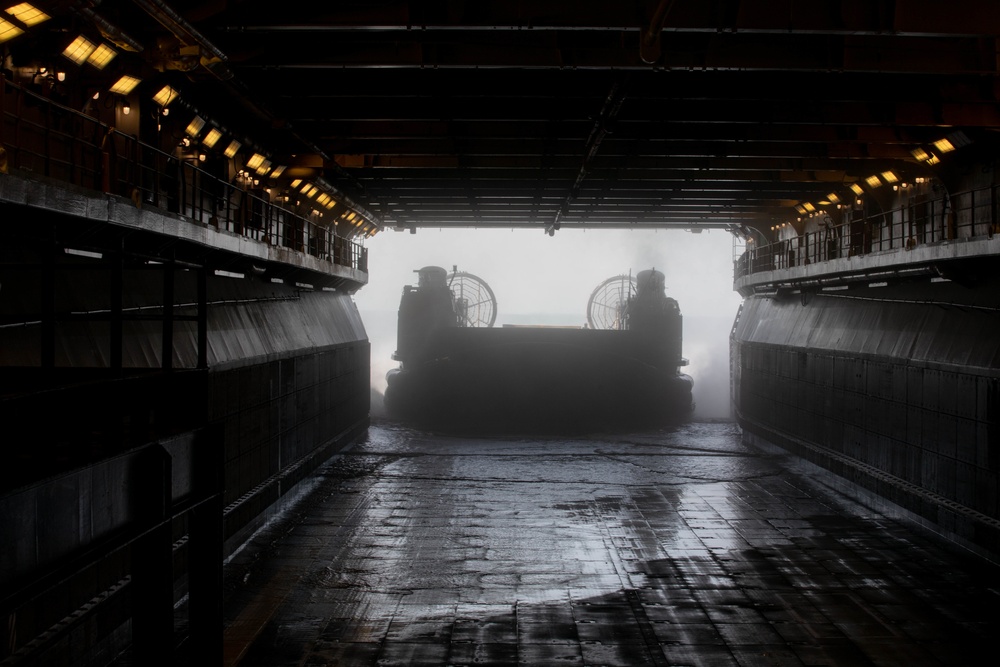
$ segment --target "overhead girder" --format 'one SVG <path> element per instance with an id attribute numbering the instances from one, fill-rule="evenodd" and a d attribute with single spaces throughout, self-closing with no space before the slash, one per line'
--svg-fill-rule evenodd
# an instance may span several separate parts
<path id="1" fill-rule="evenodd" d="M 100 10 L 146 45 L 165 35 L 204 47 L 202 54 L 234 75 L 223 84 L 203 68 L 188 72 L 182 100 L 217 123 L 237 125 L 298 177 L 324 179 L 395 226 L 547 225 L 557 218 L 563 225 L 672 226 L 751 224 L 784 215 L 797 202 L 812 201 L 863 177 L 892 168 L 907 177 L 935 173 L 910 152 L 959 130 L 976 146 L 995 147 L 1000 127 L 1000 17 L 995 0 L 643 0 L 628 2 L 457 0 L 392 0 L 346 3 L 286 3 L 279 9 L 261 0 L 103 0 Z M 614 114 L 602 111 L 617 86 Z"/>
<path id="2" fill-rule="evenodd" d="M 618 178 L 613 185 L 583 182 L 580 196 L 590 193 L 595 196 L 647 197 L 651 196 L 723 199 L 731 197 L 777 199 L 796 199 L 813 191 L 830 187 L 825 184 L 819 189 L 813 181 L 733 181 L 715 180 L 716 174 L 710 174 L 696 181 L 688 177 L 658 180 Z M 451 198 L 465 193 L 480 197 L 496 197 L 512 200 L 543 196 L 558 197 L 573 181 L 539 177 L 532 190 L 524 190 L 524 181 L 519 179 L 462 180 L 426 179 L 419 182 L 388 177 L 383 177 L 372 181 L 372 191 L 385 196 L 387 201 L 419 197 L 438 198 Z M 509 194 L 521 191 L 517 196 Z"/>
<path id="3" fill-rule="evenodd" d="M 683 141 L 759 143 L 775 142 L 889 144 L 913 145 L 939 138 L 941 131 L 935 127 L 841 126 L 813 124 L 733 124 L 721 129 L 718 123 L 674 123 L 661 120 L 637 121 L 618 119 L 612 138 L 658 141 Z M 406 139 L 430 140 L 437 138 L 457 141 L 482 139 L 508 140 L 512 138 L 540 141 L 568 141 L 583 144 L 584 139 L 579 136 L 588 122 L 583 120 L 554 122 L 542 121 L 522 121 L 515 123 L 494 119 L 461 121 L 409 120 L 398 121 L 380 120 L 333 120 L 322 123 L 325 134 L 320 138 L 337 152 L 355 152 L 336 148 L 356 141 Z"/>
<path id="4" fill-rule="evenodd" d="M 308 32 L 304 35 L 282 32 L 268 36 L 266 50 L 232 54 L 229 63 L 241 70 L 312 70 L 356 68 L 416 68 L 467 69 L 516 68 L 648 70 L 651 66 L 640 59 L 637 36 L 627 37 L 635 43 L 622 45 L 618 39 L 605 46 L 595 45 L 576 33 L 524 33 L 514 44 L 508 35 L 448 32 L 437 41 L 438 35 L 415 34 L 410 40 L 402 43 L 383 33 L 347 33 L 332 41 Z M 980 75 L 997 73 L 996 37 L 906 37 L 879 35 L 794 35 L 679 33 L 671 37 L 656 68 L 664 70 L 785 70 L 795 72 L 813 72 Z"/>
<path id="5" fill-rule="evenodd" d="M 596 179 L 606 172 L 628 172 L 654 179 L 673 173 L 690 175 L 694 179 L 699 172 L 714 173 L 729 171 L 741 179 L 748 178 L 755 173 L 780 178 L 790 174 L 803 174 L 805 178 L 828 180 L 824 175 L 832 173 L 838 176 L 856 171 L 868 173 L 890 169 L 897 165 L 891 162 L 871 160 L 862 165 L 851 159 L 794 157 L 790 158 L 773 158 L 717 156 L 711 157 L 633 156 L 629 157 L 600 155 L 587 172 Z M 473 172 L 526 171 L 550 170 L 571 173 L 580 160 L 577 156 L 522 156 L 416 155 L 412 156 L 370 156 L 370 162 L 364 165 L 346 161 L 342 166 L 355 167 L 360 177 L 373 176 L 372 172 L 382 169 L 441 170 L 449 177 L 453 177 L 457 170 Z"/>
<path id="6" fill-rule="evenodd" d="M 260 1 L 216 3 L 217 10 L 211 13 L 211 20 L 221 29 L 233 31 L 275 31 L 295 28 L 321 31 L 330 28 L 340 31 L 418 31 L 422 30 L 533 31 L 639 31 L 648 28 L 660 2 L 656 0 L 636 3 L 591 3 L 572 0 L 536 0 L 530 3 L 488 2 L 455 3 L 448 0 L 400 0 L 375 3 L 358 3 L 336 8 L 336 13 L 322 6 L 283 6 L 281 12 L 275 12 L 273 3 Z M 953 35 L 1000 34 L 1000 19 L 991 0 L 967 0 L 960 3 L 942 3 L 935 0 L 702 0 L 674 3 L 665 17 L 662 30 L 764 32 L 843 33 L 852 34 Z M 201 19 L 209 19 L 209 12 L 201 6 Z"/>
<path id="7" fill-rule="evenodd" d="M 973 127 L 995 127 L 1000 124 L 1000 105 L 991 100 L 961 101 L 819 101 L 800 99 L 790 101 L 753 99 L 748 96 L 732 98 L 724 103 L 715 100 L 650 98 L 626 99 L 618 122 L 699 123 L 757 124 L 765 122 L 782 124 L 867 125 L 914 127 L 962 126 Z M 341 105 L 306 97 L 293 109 L 295 122 L 304 127 L 311 122 L 324 123 L 328 120 L 364 118 L 401 121 L 447 119 L 460 122 L 495 119 L 510 123 L 548 121 L 584 120 L 594 105 L 592 100 L 570 99 L 549 100 L 544 104 L 533 104 L 531 99 L 499 99 L 511 106 L 498 109 L 498 98 L 413 98 L 402 100 L 379 98 L 359 98 Z"/>
<path id="8" fill-rule="evenodd" d="M 884 144 L 865 142 L 735 142 L 727 140 L 705 141 L 700 142 L 654 139 L 624 138 L 617 134 L 602 141 L 601 155 L 605 157 L 630 156 L 634 154 L 634 141 L 646 142 L 643 152 L 647 155 L 669 157 L 796 158 L 868 158 L 912 160 L 909 146 L 900 143 Z M 474 139 L 439 138 L 369 139 L 346 139 L 329 141 L 327 148 L 338 156 L 337 162 L 344 166 L 356 157 L 379 156 L 383 158 L 408 156 L 413 157 L 461 153 L 465 156 L 518 157 L 530 156 L 579 157 L 582 141 L 575 139 L 546 139 L 522 138 L 515 142 L 500 138 Z M 363 166 L 378 166 L 366 159 Z"/>

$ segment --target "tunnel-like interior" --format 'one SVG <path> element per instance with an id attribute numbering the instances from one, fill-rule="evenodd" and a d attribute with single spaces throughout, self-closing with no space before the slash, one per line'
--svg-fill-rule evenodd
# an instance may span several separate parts
<path id="1" fill-rule="evenodd" d="M 1000 197 L 997 175 L 1000 16 L 991 0 L 785 1 L 494 2 L 202 3 L 180 0 L 9 3 L 0 4 L 0 386 L 0 659 L 5 665 L 212 664 L 970 664 L 992 649 L 1000 540 L 1000 357 L 996 348 Z M 385 377 L 386 345 L 396 354 L 383 405 L 371 379 Z M 711 417 L 697 405 L 723 377 Z"/>

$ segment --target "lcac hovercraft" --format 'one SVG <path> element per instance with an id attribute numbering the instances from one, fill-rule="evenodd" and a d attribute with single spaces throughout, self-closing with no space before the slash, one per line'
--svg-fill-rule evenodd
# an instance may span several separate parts
<path id="1" fill-rule="evenodd" d="M 385 405 L 390 418 L 438 431 L 472 433 L 581 433 L 597 431 L 638 429 L 667 425 L 684 419 L 692 412 L 692 379 L 679 370 L 688 363 L 682 356 L 682 317 L 676 301 L 666 296 L 664 274 L 653 269 L 607 279 L 593 291 L 587 309 L 587 326 L 575 327 L 509 325 L 494 327 L 497 310 L 495 295 L 485 281 L 471 274 L 430 266 L 418 270 L 418 285 L 405 287 L 400 304 L 395 358 L 401 366 L 388 372 Z"/>

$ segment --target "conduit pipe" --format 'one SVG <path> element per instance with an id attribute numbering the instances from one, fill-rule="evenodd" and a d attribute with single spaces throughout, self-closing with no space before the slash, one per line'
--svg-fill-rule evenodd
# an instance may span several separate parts
<path id="1" fill-rule="evenodd" d="M 125 50 L 138 53 L 144 50 L 143 45 L 94 10 L 100 2 L 75 2 L 71 8 L 73 12 L 91 22 L 111 41 Z"/>
<path id="2" fill-rule="evenodd" d="M 229 80 L 235 75 L 224 63 L 228 60 L 227 56 L 205 36 L 165 3 L 160 0 L 132 0 L 136 4 L 166 28 L 176 37 L 183 42 L 190 45 L 196 45 L 212 57 L 206 59 L 203 52 L 202 64 L 221 80 Z"/>

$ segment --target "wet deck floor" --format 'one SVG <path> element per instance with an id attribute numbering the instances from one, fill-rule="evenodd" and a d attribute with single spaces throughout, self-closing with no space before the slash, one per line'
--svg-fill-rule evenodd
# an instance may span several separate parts
<path id="1" fill-rule="evenodd" d="M 563 440 L 439 438 L 389 425 L 372 426 L 367 440 L 326 465 L 317 489 L 282 522 L 265 531 L 227 567 L 227 664 L 254 665 L 847 665 L 975 665 L 995 654 L 995 636 L 1000 627 L 1000 568 L 942 544 L 932 536 L 860 506 L 824 486 L 822 474 L 804 473 L 788 457 L 745 446 L 733 424 L 689 424 L 672 432 Z"/>

